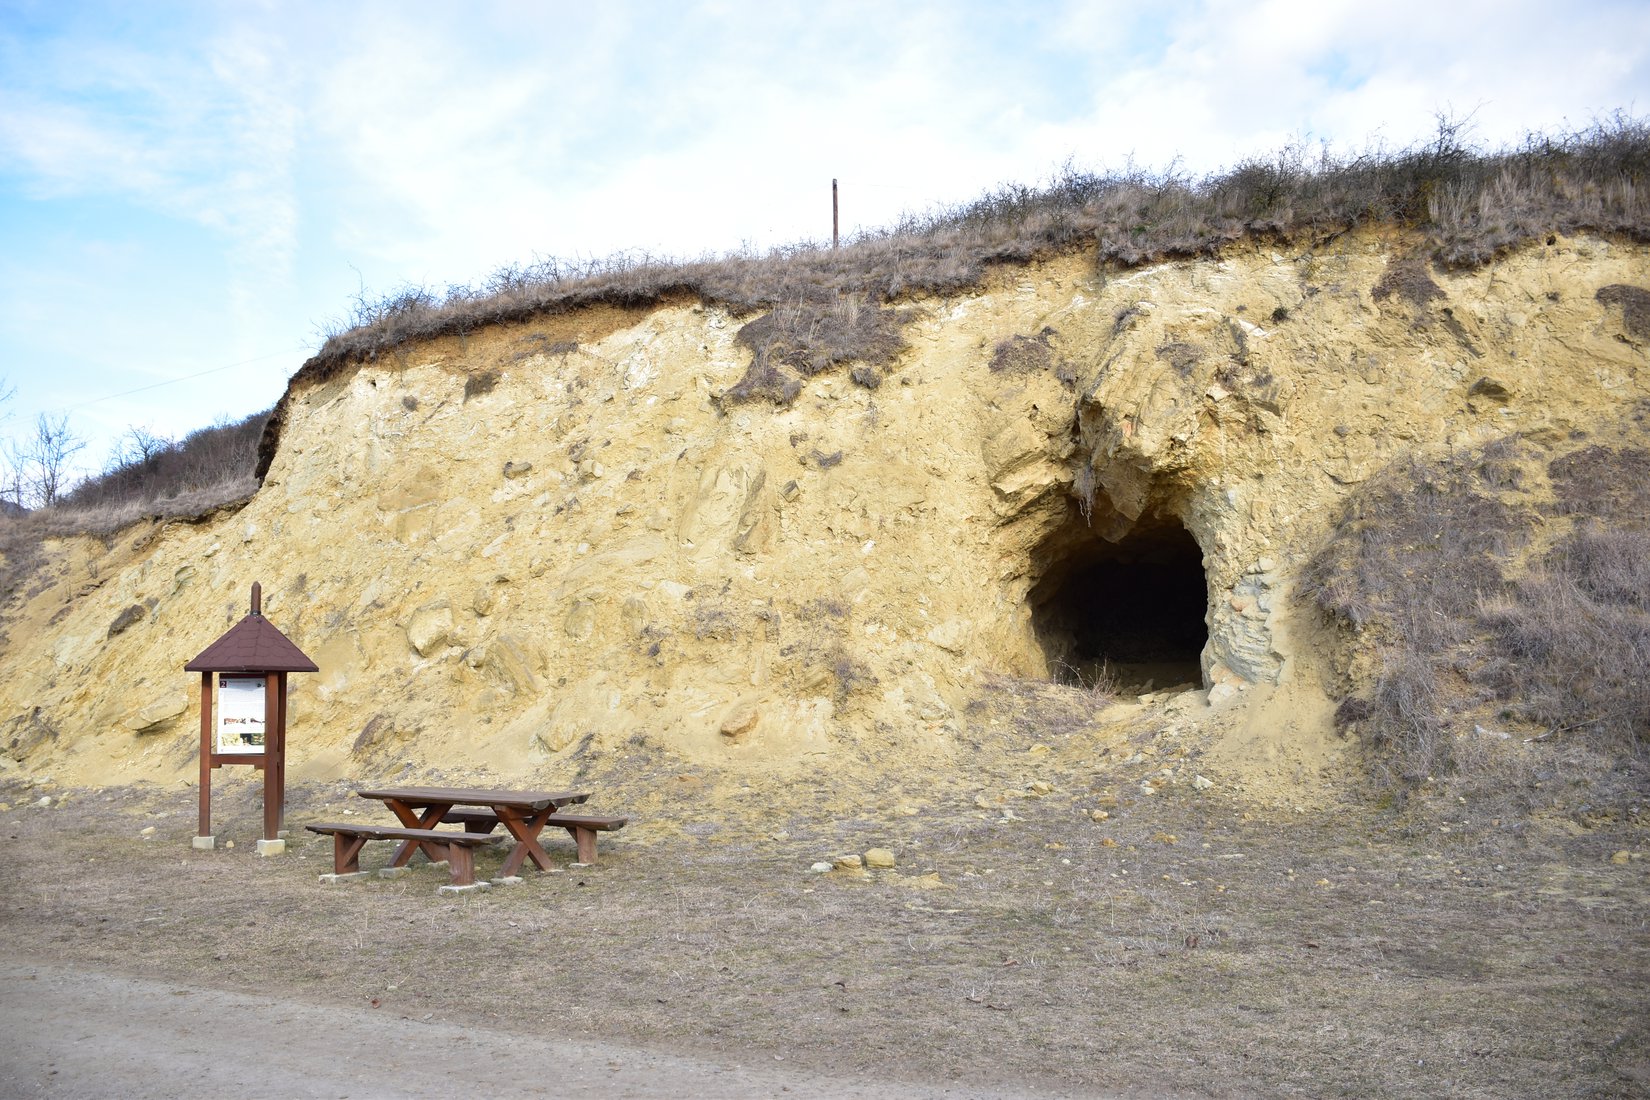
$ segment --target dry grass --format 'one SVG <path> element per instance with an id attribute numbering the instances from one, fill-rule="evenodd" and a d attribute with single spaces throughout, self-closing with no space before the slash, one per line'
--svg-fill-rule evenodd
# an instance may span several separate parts
<path id="1" fill-rule="evenodd" d="M 1429 465 L 1410 460 L 1387 470 L 1351 499 L 1331 538 L 1310 563 L 1305 593 L 1347 629 L 1346 672 L 1370 687 L 1344 700 L 1337 717 L 1369 743 L 1376 782 L 1395 798 L 1447 775 L 1479 794 L 1495 789 L 1515 812 L 1548 800 L 1560 770 L 1603 808 L 1636 801 L 1650 788 L 1650 691 L 1643 674 L 1650 657 L 1650 450 L 1590 445 L 1546 461 L 1536 446 L 1510 438 Z M 1528 736 L 1567 743 L 1565 759 L 1531 769 L 1512 753 L 1485 752 L 1481 722 L 1529 728 Z M 1541 514 L 1524 502 L 1531 480 L 1545 476 L 1553 492 Z"/>
<path id="2" fill-rule="evenodd" d="M 962 1084 L 972 1095 L 1000 1087 L 1065 1094 L 1554 1097 L 1641 1094 L 1650 1076 L 1650 939 L 1644 935 L 1647 863 L 1611 864 L 1611 851 L 1647 847 L 1637 825 L 1577 835 L 1479 819 L 1417 834 L 1353 808 L 1273 820 L 1217 796 L 1178 788 L 1145 798 L 1132 771 L 1061 753 L 1041 758 L 985 751 L 971 778 L 838 768 L 797 789 L 746 786 L 638 753 L 570 781 L 593 784 L 635 824 L 604 839 L 602 862 L 465 899 L 438 898 L 439 870 L 325 888 L 314 877 L 331 866 L 329 842 L 301 832 L 301 823 L 374 810 L 335 786 L 302 789 L 288 802 L 294 849 L 278 860 L 250 855 L 258 814 L 251 782 L 219 785 L 218 830 L 240 841 L 234 851 L 191 852 L 192 792 L 70 791 L 67 806 L 0 814 L 6 904 L 0 924 L 12 955 L 168 980 L 240 989 L 481 1027 L 571 1033 L 740 1060 L 778 1055 L 800 1068 Z M 806 873 L 810 862 L 875 846 L 893 848 L 899 868 L 870 875 Z M 362 866 L 382 866 L 390 846 L 373 845 Z M 509 991 L 555 990 L 537 1007 Z M 481 874 L 496 871 L 500 853 L 479 856 Z M 1026 789 L 1039 776 L 1053 784 L 1040 798 Z M 0 791 L 15 806 L 39 791 Z"/>
<path id="3" fill-rule="evenodd" d="M 1619 113 L 1588 128 L 1556 135 L 1533 134 L 1515 148 L 1484 150 L 1465 142 L 1462 123 L 1442 119 L 1434 140 L 1408 149 L 1375 148 L 1346 157 L 1296 146 L 1201 179 L 1134 169 L 1102 174 L 1066 167 L 1044 186 L 1007 185 L 961 206 L 938 209 L 847 241 L 839 250 L 808 242 L 769 251 L 684 261 L 631 253 L 581 263 L 555 259 L 501 270 L 479 287 L 451 287 L 445 294 L 409 287 L 376 301 L 361 296 L 350 315 L 331 326 L 325 344 L 294 380 L 320 380 L 408 343 L 602 304 L 629 308 L 693 299 L 742 315 L 792 310 L 794 317 L 761 318 L 746 341 L 756 354 L 751 373 L 725 399 L 785 403 L 794 398 L 792 370 L 805 374 L 862 358 L 873 363 L 893 352 L 904 317 L 885 308 L 912 295 L 945 295 L 979 285 L 992 269 L 1092 247 L 1101 265 L 1132 266 L 1168 258 L 1210 256 L 1246 237 L 1322 240 L 1366 224 L 1412 226 L 1426 236 L 1430 259 L 1445 265 L 1478 265 L 1522 242 L 1554 231 L 1650 236 L 1650 124 Z M 266 468 L 281 419 L 278 412 L 263 462 Z M 838 314 L 859 310 L 867 319 L 843 324 Z"/>
<path id="4" fill-rule="evenodd" d="M 911 310 L 896 310 L 868 304 L 855 295 L 833 297 L 817 295 L 782 304 L 742 326 L 736 340 L 752 352 L 752 361 L 743 379 L 721 396 L 724 405 L 761 400 L 780 405 L 789 404 L 800 391 L 802 381 L 852 361 L 874 368 L 892 361 L 905 346 L 900 331 L 915 316 Z M 881 383 L 880 375 L 856 370 L 854 380 L 873 389 Z"/>

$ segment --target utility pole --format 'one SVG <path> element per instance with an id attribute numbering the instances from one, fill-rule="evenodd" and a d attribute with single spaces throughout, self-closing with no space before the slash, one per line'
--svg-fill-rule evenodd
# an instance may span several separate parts
<path id="1" fill-rule="evenodd" d="M 833 177 L 832 184 L 833 250 L 837 250 L 839 238 L 838 186 L 838 181 Z"/>

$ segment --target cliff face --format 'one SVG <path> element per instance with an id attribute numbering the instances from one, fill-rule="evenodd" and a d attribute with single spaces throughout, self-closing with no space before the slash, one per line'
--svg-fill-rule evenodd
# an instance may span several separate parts
<path id="1" fill-rule="evenodd" d="M 422 345 L 290 394 L 283 434 L 262 491 L 235 514 L 50 545 L 39 585 L 9 613 L 0 696 L 0 746 L 27 770 L 88 783 L 181 777 L 193 769 L 197 707 L 183 664 L 243 614 L 250 583 L 263 582 L 265 611 L 322 669 L 292 682 L 293 776 L 362 778 L 414 762 L 528 777 L 576 753 L 616 750 L 637 738 L 698 762 L 775 771 L 822 766 L 849 747 L 861 757 L 963 760 L 981 687 L 996 676 L 1086 682 L 1105 664 L 1130 688 L 1197 687 L 1190 721 L 1239 716 L 1224 759 L 1240 769 L 1263 711 L 1288 695 L 1287 738 L 1328 738 L 1321 623 L 1290 600 L 1298 568 L 1327 534 L 1338 501 L 1387 463 L 1516 433 L 1559 440 L 1650 397 L 1644 338 L 1607 287 L 1650 285 L 1650 249 L 1591 239 L 1554 239 L 1470 273 L 1437 273 L 1392 235 L 1360 234 L 1300 254 L 1239 246 L 1225 258 L 1100 275 L 1081 257 L 1008 272 L 976 294 L 916 303 L 905 351 L 875 389 L 836 372 L 813 378 L 789 408 L 718 401 L 749 365 L 738 318 L 698 305 L 591 311 Z"/>

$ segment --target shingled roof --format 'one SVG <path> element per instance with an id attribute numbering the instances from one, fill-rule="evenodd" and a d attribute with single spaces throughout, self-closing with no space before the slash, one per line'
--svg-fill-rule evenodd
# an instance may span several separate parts
<path id="1" fill-rule="evenodd" d="M 260 613 L 260 586 L 254 585 L 251 612 L 184 667 L 187 672 L 317 672 L 319 667 Z"/>

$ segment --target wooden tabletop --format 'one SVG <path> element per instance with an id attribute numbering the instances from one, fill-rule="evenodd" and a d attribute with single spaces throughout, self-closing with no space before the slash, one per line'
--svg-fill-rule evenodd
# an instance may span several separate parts
<path id="1" fill-rule="evenodd" d="M 410 806 L 417 805 L 424 806 L 436 804 L 460 805 L 505 806 L 540 810 L 546 807 L 586 802 L 590 796 L 588 792 L 560 791 L 556 792 L 438 787 L 392 788 L 364 789 L 356 792 L 361 797 L 385 801 L 396 801 Z"/>

